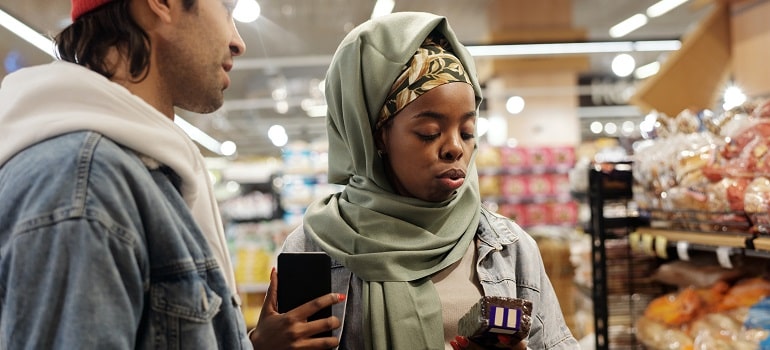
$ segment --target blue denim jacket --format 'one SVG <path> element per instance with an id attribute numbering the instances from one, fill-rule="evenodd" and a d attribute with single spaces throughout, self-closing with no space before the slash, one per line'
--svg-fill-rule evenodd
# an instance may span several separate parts
<path id="1" fill-rule="evenodd" d="M 34 145 L 17 154 L 0 168 L 0 349 L 251 349 L 237 296 L 232 295 L 207 244 L 178 191 L 179 177 L 166 167 L 147 168 L 137 155 L 97 133 L 82 131 L 62 135 Z"/>
<path id="2" fill-rule="evenodd" d="M 533 301 L 532 322 L 527 345 L 529 349 L 581 349 L 566 324 L 559 303 L 549 279 L 546 274 L 538 246 L 533 238 L 512 221 L 482 208 L 482 214 L 476 236 L 479 242 L 476 269 L 485 295 L 514 297 L 527 299 Z M 342 321 L 343 327 L 334 331 L 334 335 L 340 338 L 340 349 L 363 349 L 362 290 L 362 281 L 337 261 L 332 261 L 332 288 L 334 292 L 347 294 L 347 301 L 333 306 L 333 314 Z M 285 241 L 282 251 L 292 252 L 303 251 L 321 251 L 320 247 L 305 234 L 301 225 Z"/>

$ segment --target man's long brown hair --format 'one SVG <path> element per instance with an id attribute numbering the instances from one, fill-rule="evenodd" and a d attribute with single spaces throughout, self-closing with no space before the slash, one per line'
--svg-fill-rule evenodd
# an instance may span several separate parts
<path id="1" fill-rule="evenodd" d="M 114 67 L 110 67 L 105 60 L 110 49 L 114 47 L 128 60 L 131 78 L 136 81 L 142 81 L 148 72 L 147 68 L 150 62 L 150 51 L 151 43 L 147 34 L 132 18 L 129 9 L 130 0 L 114 0 L 78 18 L 54 38 L 57 49 L 58 57 L 63 60 L 84 66 L 108 78 L 112 78 L 115 74 Z M 197 0 L 183 0 L 183 5 L 187 11 L 194 6 Z"/>

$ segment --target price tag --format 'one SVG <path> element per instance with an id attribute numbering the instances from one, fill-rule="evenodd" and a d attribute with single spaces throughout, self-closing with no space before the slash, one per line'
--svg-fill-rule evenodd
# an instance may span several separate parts
<path id="1" fill-rule="evenodd" d="M 640 234 L 636 232 L 631 232 L 628 237 L 630 249 L 635 252 L 637 252 L 641 250 L 639 242 L 640 238 Z"/>
<path id="2" fill-rule="evenodd" d="M 731 248 L 729 247 L 719 247 L 716 249 L 717 259 L 720 265 L 721 266 L 725 268 L 731 269 L 734 267 L 733 266 L 730 259 L 731 252 Z"/>
<path id="3" fill-rule="evenodd" d="M 657 236 L 654 241 L 655 247 L 655 252 L 658 257 L 664 259 L 668 259 L 667 252 L 667 238 L 661 236 Z"/>
<path id="4" fill-rule="evenodd" d="M 678 257 L 679 260 L 686 261 L 690 261 L 689 252 L 689 243 L 685 241 L 678 241 L 676 244 L 676 249 Z"/>
<path id="5" fill-rule="evenodd" d="M 654 249 L 653 244 L 654 240 L 654 236 L 653 236 L 649 234 L 644 234 L 642 235 L 641 244 L 641 248 L 643 252 L 649 255 L 654 255 Z"/>

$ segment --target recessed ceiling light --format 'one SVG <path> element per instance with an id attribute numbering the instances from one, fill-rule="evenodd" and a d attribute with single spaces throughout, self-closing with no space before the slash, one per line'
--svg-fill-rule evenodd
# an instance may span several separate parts
<path id="1" fill-rule="evenodd" d="M 609 29 L 609 35 L 614 38 L 622 37 L 645 25 L 648 21 L 647 16 L 639 13 L 634 15 L 623 21 L 615 25 Z"/>

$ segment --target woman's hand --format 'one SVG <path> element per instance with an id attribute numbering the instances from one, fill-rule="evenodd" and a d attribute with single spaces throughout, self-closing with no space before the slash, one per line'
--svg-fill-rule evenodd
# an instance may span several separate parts
<path id="1" fill-rule="evenodd" d="M 462 336 L 456 336 L 454 341 L 449 341 L 454 350 L 480 350 L 484 348 L 475 343 L 471 341 L 466 337 Z M 512 340 L 511 337 L 504 335 L 498 335 L 498 340 L 500 344 L 507 345 L 507 348 L 517 350 L 525 350 L 527 349 L 525 341 L 521 341 L 515 344 L 511 344 Z"/>
<path id="2" fill-rule="evenodd" d="M 335 316 L 307 322 L 307 318 L 322 309 L 345 300 L 345 294 L 332 293 L 319 297 L 285 313 L 277 313 L 277 274 L 274 268 L 270 276 L 270 282 L 258 322 L 257 327 L 250 332 L 249 337 L 255 349 L 327 349 L 335 347 L 340 343 L 337 337 L 311 338 L 312 335 L 341 327 L 341 321 Z"/>

